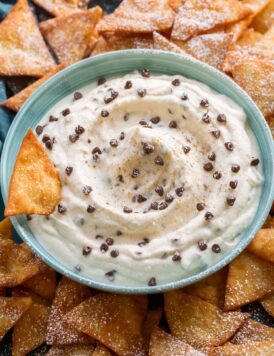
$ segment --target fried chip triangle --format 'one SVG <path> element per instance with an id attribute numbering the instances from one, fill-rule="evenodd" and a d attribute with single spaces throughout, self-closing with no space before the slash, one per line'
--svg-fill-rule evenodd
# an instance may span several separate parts
<path id="1" fill-rule="evenodd" d="M 136 33 L 147 33 L 155 31 L 168 31 L 172 26 L 175 14 L 169 5 L 167 0 L 124 0 L 113 14 L 105 16 L 99 23 L 97 27 L 99 32 L 112 32 L 127 33 L 131 32 Z"/>
<path id="2" fill-rule="evenodd" d="M 252 342 L 239 345 L 236 345 L 228 343 L 225 345 L 216 348 L 209 351 L 209 355 L 212 356 L 273 356 L 274 350 L 274 345 L 273 341 L 265 341 L 261 342 Z"/>
<path id="3" fill-rule="evenodd" d="M 52 15 L 55 16 L 64 16 L 69 15 L 75 12 L 79 11 L 78 5 L 78 1 L 76 0 L 33 0 L 33 3 L 42 8 Z"/>
<path id="4" fill-rule="evenodd" d="M 1 238 L 6 238 L 10 240 L 12 239 L 12 226 L 11 222 L 9 218 L 4 218 L 0 223 L 0 232 Z"/>
<path id="5" fill-rule="evenodd" d="M 143 343 L 142 328 L 146 313 L 146 299 L 143 297 L 123 295 L 107 294 L 98 294 L 88 299 L 72 310 L 64 318 L 70 325 L 94 338 L 115 352 L 120 355 L 138 355 L 143 356 L 145 352 Z"/>
<path id="6" fill-rule="evenodd" d="M 274 264 L 264 260 L 256 256 L 249 252 L 245 251 L 243 253 L 230 263 L 227 281 L 224 310 L 232 310 L 254 301 L 260 299 L 274 291 Z"/>
<path id="7" fill-rule="evenodd" d="M 52 346 L 50 350 L 47 354 L 47 356 L 93 356 L 94 354 L 94 346 L 92 345 L 68 345 L 66 346 Z"/>
<path id="8" fill-rule="evenodd" d="M 163 310 L 162 308 L 158 308 L 158 309 L 149 310 L 146 317 L 143 328 L 144 344 L 147 351 L 149 350 L 149 344 L 152 332 L 154 329 L 154 328 L 158 326 L 161 320 L 163 314 Z"/>
<path id="9" fill-rule="evenodd" d="M 267 5 L 254 19 L 251 25 L 257 31 L 264 33 L 274 24 L 274 19 L 273 15 L 274 11 L 274 0 L 270 0 Z"/>
<path id="10" fill-rule="evenodd" d="M 5 76 L 28 76 L 41 77 L 49 70 L 55 67 L 55 63 L 49 52 L 40 32 L 35 19 L 28 4 L 27 0 L 19 0 L 11 11 L 7 16 L 0 24 L 0 75 Z"/>
<path id="11" fill-rule="evenodd" d="M 39 23 L 41 31 L 49 44 L 56 54 L 61 64 L 70 64 L 82 59 L 89 55 L 91 49 L 90 46 L 90 40 L 96 25 L 102 15 L 102 9 L 98 6 L 85 11 L 80 11 L 67 16 L 62 16 Z"/>
<path id="12" fill-rule="evenodd" d="M 27 310 L 31 305 L 32 301 L 31 298 L 4 297 L 0 297 L 0 341 L 2 340 L 5 335 L 14 325 L 21 317 Z"/>
<path id="13" fill-rule="evenodd" d="M 48 80 L 51 77 L 63 68 L 63 67 L 64 66 L 60 65 L 55 68 L 47 72 L 44 76 L 33 83 L 15 95 L 9 98 L 0 104 L 0 105 L 17 112 L 21 107 L 24 103 L 38 87 Z"/>
<path id="14" fill-rule="evenodd" d="M 160 50 L 170 51 L 181 54 L 187 54 L 185 51 L 169 40 L 157 32 L 153 32 L 153 34 L 154 48 Z"/>
<path id="15" fill-rule="evenodd" d="M 261 303 L 264 308 L 267 312 L 269 314 L 273 317 L 274 317 L 274 295 L 272 295 L 268 297 L 262 300 L 261 299 Z"/>
<path id="16" fill-rule="evenodd" d="M 241 312 L 224 312 L 217 307 L 203 300 L 198 297 L 186 294 L 181 290 L 169 292 L 164 294 L 166 316 L 167 318 L 168 324 L 173 335 L 196 348 L 201 348 L 209 346 L 216 346 L 221 345 L 227 341 L 246 321 L 249 317 L 249 315 Z"/>
<path id="17" fill-rule="evenodd" d="M 169 334 L 157 327 L 153 331 L 150 342 L 149 352 L 149 356 L 169 356 L 173 355 L 180 356 L 188 356 L 186 355 L 200 356 L 205 355 L 204 353 L 194 349 L 189 345 L 173 336 Z"/>
<path id="18" fill-rule="evenodd" d="M 72 309 L 86 299 L 91 296 L 91 291 L 88 287 L 63 277 L 59 283 L 56 291 L 56 295 L 53 302 L 50 314 L 48 321 L 47 334 L 46 336 L 47 344 L 67 345 L 72 344 L 87 344 L 93 341 L 90 337 L 78 331 L 73 327 L 69 325 L 63 320 L 63 316 Z"/>
<path id="19" fill-rule="evenodd" d="M 5 216 L 9 216 L 23 214 L 32 214 L 47 215 L 53 212 L 60 199 L 61 193 L 61 183 L 57 172 L 53 164 L 47 155 L 44 149 L 31 129 L 29 129 L 23 141 L 16 160 L 10 182 L 8 197 L 8 200 L 5 211 Z"/>
<path id="20" fill-rule="evenodd" d="M 226 25 L 243 19 L 252 13 L 250 9 L 244 6 L 238 0 L 187 0 L 181 7 L 175 19 L 171 37 L 173 39 L 185 41 L 190 38 L 198 34 L 200 34 L 217 27 L 217 26 Z"/>
<path id="21" fill-rule="evenodd" d="M 12 339 L 13 353 L 14 356 L 25 355 L 34 350 L 45 342 L 46 336 L 47 321 L 50 311 L 50 307 L 44 305 L 33 303 L 29 308 L 19 320 L 14 327 Z"/>
<path id="22" fill-rule="evenodd" d="M 243 326 L 233 337 L 231 340 L 232 343 L 237 344 L 243 344 L 249 342 L 269 341 L 273 340 L 274 342 L 274 328 L 270 327 L 251 319 L 249 319 Z"/>
<path id="23" fill-rule="evenodd" d="M 247 250 L 262 258 L 274 263 L 274 228 L 269 228 L 271 229 L 261 229 L 257 234 L 248 247 Z"/>

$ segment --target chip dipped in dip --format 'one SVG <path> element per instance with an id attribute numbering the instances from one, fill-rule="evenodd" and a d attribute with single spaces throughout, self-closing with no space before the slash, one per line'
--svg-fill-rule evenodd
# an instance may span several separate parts
<path id="1" fill-rule="evenodd" d="M 67 97 L 50 110 L 35 130 L 59 172 L 62 184 L 62 198 L 54 213 L 47 217 L 35 216 L 28 222 L 32 231 L 40 242 L 50 253 L 67 266 L 74 268 L 80 274 L 98 281 L 130 286 L 150 286 L 175 281 L 204 269 L 217 261 L 236 244 L 253 219 L 258 206 L 263 180 L 260 168 L 260 154 L 255 138 L 248 125 L 246 116 L 242 108 L 225 96 L 218 94 L 202 83 L 179 76 L 155 75 L 146 70 L 121 77 L 109 79 L 100 78 L 97 83 L 83 88 Z"/>

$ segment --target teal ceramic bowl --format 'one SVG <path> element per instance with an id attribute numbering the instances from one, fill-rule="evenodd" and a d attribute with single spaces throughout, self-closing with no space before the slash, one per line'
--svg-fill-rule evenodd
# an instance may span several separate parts
<path id="1" fill-rule="evenodd" d="M 153 72 L 173 75 L 178 74 L 203 82 L 217 91 L 229 97 L 243 107 L 248 117 L 249 124 L 255 135 L 261 152 L 263 172 L 265 180 L 258 210 L 253 221 L 235 246 L 226 254 L 222 256 L 222 260 L 192 276 L 173 282 L 153 287 L 135 287 L 123 285 L 118 286 L 100 282 L 79 275 L 70 267 L 64 265 L 44 249 L 28 228 L 25 217 L 21 216 L 12 218 L 12 223 L 20 236 L 39 257 L 56 270 L 72 279 L 95 288 L 107 291 L 122 293 L 156 293 L 188 285 L 204 278 L 217 271 L 226 265 L 244 250 L 262 225 L 271 207 L 274 195 L 274 151 L 273 140 L 269 129 L 261 113 L 249 96 L 227 76 L 207 65 L 192 58 L 167 52 L 150 50 L 129 50 L 109 53 L 89 58 L 73 65 L 60 72 L 44 84 L 29 98 L 15 118 L 11 126 L 3 148 L 1 163 L 1 187 L 4 200 L 6 203 L 10 178 L 18 151 L 23 138 L 29 127 L 34 128 L 48 110 L 65 96 L 103 76 L 105 77 L 124 74 L 137 69 L 148 68 Z"/>

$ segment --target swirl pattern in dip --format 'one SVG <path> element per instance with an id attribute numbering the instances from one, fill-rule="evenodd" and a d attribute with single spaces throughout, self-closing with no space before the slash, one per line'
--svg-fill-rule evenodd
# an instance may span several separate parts
<path id="1" fill-rule="evenodd" d="M 222 258 L 223 254 L 234 246 L 255 215 L 259 200 L 263 179 L 260 171 L 259 152 L 256 141 L 248 125 L 244 111 L 227 97 L 218 94 L 203 84 L 180 76 L 152 75 L 146 71 L 129 74 L 123 77 L 99 81 L 98 85 L 90 85 L 64 99 L 45 116 L 36 131 L 57 168 L 62 182 L 62 199 L 56 211 L 49 217 L 34 216 L 28 224 L 41 243 L 57 258 L 68 266 L 73 266 L 79 273 L 97 280 L 118 284 L 139 286 L 160 284 L 176 280 L 200 270 Z"/>

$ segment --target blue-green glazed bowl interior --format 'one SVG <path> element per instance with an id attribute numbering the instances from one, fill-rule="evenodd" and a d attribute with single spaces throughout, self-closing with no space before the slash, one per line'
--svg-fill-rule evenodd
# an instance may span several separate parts
<path id="1" fill-rule="evenodd" d="M 111 285 L 111 282 L 103 283 L 78 275 L 72 267 L 65 266 L 44 249 L 28 228 L 25 217 L 21 216 L 12 218 L 12 223 L 20 236 L 39 257 L 56 270 L 72 279 L 98 289 L 121 293 L 155 293 L 189 285 L 215 272 L 223 267 L 243 251 L 262 225 L 271 207 L 274 195 L 274 155 L 273 140 L 267 124 L 259 110 L 247 94 L 228 77 L 211 67 L 190 57 L 162 51 L 148 50 L 130 50 L 109 53 L 89 58 L 73 65 L 60 72 L 40 87 L 35 92 L 28 100 L 16 116 L 11 126 L 2 151 L 1 168 L 1 186 L 3 198 L 6 203 L 10 178 L 18 151 L 23 138 L 30 127 L 34 128 L 49 109 L 63 98 L 78 89 L 91 83 L 101 77 L 115 76 L 124 74 L 137 69 L 148 68 L 153 72 L 172 75 L 179 74 L 203 82 L 218 92 L 230 97 L 244 109 L 248 117 L 249 124 L 256 137 L 261 152 L 263 172 L 265 180 L 258 210 L 252 223 L 239 240 L 236 246 L 223 256 L 222 260 L 207 268 L 198 272 L 194 275 L 169 283 L 152 287 L 135 287 L 123 285 Z"/>

